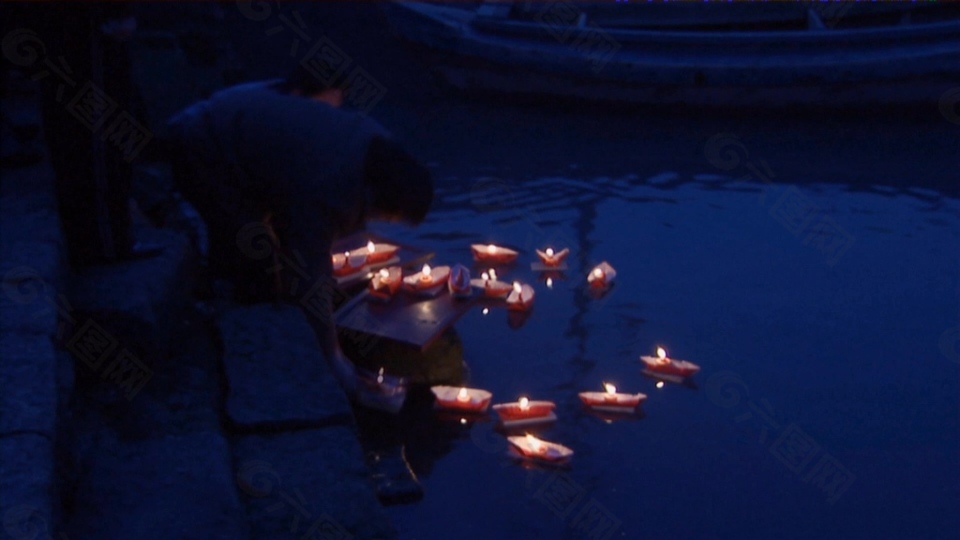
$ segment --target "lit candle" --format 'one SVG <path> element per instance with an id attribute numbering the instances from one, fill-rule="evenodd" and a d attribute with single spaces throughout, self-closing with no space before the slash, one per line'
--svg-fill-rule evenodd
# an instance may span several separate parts
<path id="1" fill-rule="evenodd" d="M 492 394 L 485 390 L 475 388 L 443 386 L 442 385 L 430 387 L 435 397 L 435 407 L 439 409 L 451 411 L 458 411 L 462 413 L 483 413 L 489 406 Z"/>
<path id="2" fill-rule="evenodd" d="M 390 279 L 390 275 L 388 270 L 384 268 L 379 271 L 379 277 L 382 282 L 387 283 L 388 283 Z"/>
<path id="3" fill-rule="evenodd" d="M 489 274 L 490 280 L 496 281 L 497 279 L 497 275 L 495 270 L 491 268 L 489 271 Z"/>
<path id="4" fill-rule="evenodd" d="M 612 384 L 608 383 L 604 383 L 605 393 L 606 391 L 605 398 L 608 401 L 617 401 L 617 388 Z"/>
<path id="5" fill-rule="evenodd" d="M 368 241 L 367 246 L 367 250 L 369 254 L 373 254 L 376 250 L 375 245 L 372 241 Z"/>
<path id="6" fill-rule="evenodd" d="M 590 286 L 599 289 L 603 289 L 610 285 L 616 276 L 616 272 L 614 268 L 604 261 L 593 268 L 588 275 L 587 279 Z"/>
<path id="7" fill-rule="evenodd" d="M 490 278 L 488 273 L 487 272 L 483 272 L 481 275 L 482 278 L 486 286 L 487 283 L 488 284 Z"/>
<path id="8" fill-rule="evenodd" d="M 522 285 L 518 282 L 513 282 L 512 291 L 508 296 L 506 300 L 508 309 L 515 311 L 524 311 L 530 309 L 532 306 L 535 294 L 534 289 L 528 285 Z"/>
<path id="9" fill-rule="evenodd" d="M 555 254 L 553 249 L 549 247 L 545 250 L 545 251 L 548 257 L 553 257 Z"/>
<path id="10" fill-rule="evenodd" d="M 487 245 L 486 249 L 488 254 L 493 255 L 495 255 L 497 251 L 497 247 L 495 245 L 489 244 L 491 245 Z"/>
<path id="11" fill-rule="evenodd" d="M 514 283 L 513 281 L 513 290 L 518 296 L 518 301 L 523 304 L 523 301 L 522 288 L 520 283 L 515 281 Z"/>
<path id="12" fill-rule="evenodd" d="M 537 453 L 545 453 L 547 448 L 542 443 L 539 439 L 530 434 L 526 434 L 526 438 L 530 448 L 532 452 Z"/>
<path id="13" fill-rule="evenodd" d="M 525 397 L 521 397 L 519 402 L 520 404 L 520 409 L 521 411 L 525 411 L 530 408 L 530 400 Z"/>
<path id="14" fill-rule="evenodd" d="M 432 280 L 431 272 L 431 268 L 428 264 L 424 264 L 422 268 L 420 279 L 421 282 L 428 283 Z"/>
<path id="15" fill-rule="evenodd" d="M 647 371 L 655 372 L 657 377 L 664 378 L 673 382 L 680 382 L 685 378 L 693 375 L 699 371 L 700 367 L 692 362 L 685 360 L 680 360 L 669 358 L 664 348 L 657 346 L 656 356 L 641 356 L 640 360 L 646 364 Z"/>
<path id="16" fill-rule="evenodd" d="M 382 384 L 384 380 L 384 369 L 385 368 L 381 367 L 378 372 L 377 381 L 378 384 Z"/>

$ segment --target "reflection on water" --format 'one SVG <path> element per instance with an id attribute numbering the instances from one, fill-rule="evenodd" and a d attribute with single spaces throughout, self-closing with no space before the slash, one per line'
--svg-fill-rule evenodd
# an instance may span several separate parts
<path id="1" fill-rule="evenodd" d="M 450 180 L 441 185 L 435 210 L 417 229 L 382 227 L 376 231 L 431 248 L 444 263 L 470 262 L 470 242 L 516 246 L 522 257 L 498 272 L 502 279 L 533 284 L 537 293 L 534 309 L 521 320 L 502 308 L 473 309 L 456 326 L 465 383 L 492 391 L 496 403 L 526 395 L 557 402 L 557 423 L 536 430 L 537 436 L 567 445 L 577 452 L 570 469 L 561 473 L 519 466 L 507 457 L 505 440 L 491 419 L 442 418 L 432 410 L 428 392 L 415 393 L 400 417 L 364 423 L 382 445 L 402 445 L 426 492 L 421 502 L 390 509 L 399 527 L 413 538 L 447 537 L 453 528 L 461 538 L 517 537 L 576 538 L 612 531 L 610 537 L 850 537 L 868 534 L 934 537 L 956 523 L 957 488 L 949 481 L 959 469 L 956 365 L 940 353 L 940 336 L 957 321 L 958 201 L 932 192 L 890 190 L 852 191 L 831 184 L 794 187 L 750 182 L 714 174 L 692 176 L 664 173 L 649 177 L 579 179 L 555 177 L 517 182 L 489 178 Z M 607 381 L 650 396 L 634 418 L 606 417 L 583 409 L 576 394 Z M 689 385 L 664 384 L 643 374 L 638 357 L 659 345 L 703 367 Z M 570 247 L 567 272 L 546 275 L 530 270 L 534 249 Z M 603 259 L 618 268 L 617 285 L 599 297 L 586 288 L 586 272 Z M 875 509 L 894 501 L 903 512 L 896 520 L 876 515 Z M 939 410 L 936 420 L 915 412 Z"/>

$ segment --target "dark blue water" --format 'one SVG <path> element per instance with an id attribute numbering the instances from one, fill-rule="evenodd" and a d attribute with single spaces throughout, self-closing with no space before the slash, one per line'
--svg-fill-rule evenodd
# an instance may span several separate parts
<path id="1" fill-rule="evenodd" d="M 438 264 L 470 263 L 469 243 L 497 241 L 526 251 L 507 278 L 533 282 L 538 294 L 533 312 L 522 325 L 510 324 L 505 310 L 471 311 L 457 323 L 469 384 L 491 390 L 495 401 L 512 401 L 521 394 L 557 402 L 559 421 L 539 434 L 576 450 L 570 470 L 556 471 L 521 466 L 505 457 L 506 442 L 488 421 L 465 425 L 422 422 L 404 436 L 409 460 L 426 490 L 422 501 L 389 510 L 404 538 L 957 538 L 960 526 L 960 356 L 958 349 L 959 125 L 949 123 L 935 107 L 821 112 L 635 108 L 626 110 L 474 102 L 438 94 L 416 61 L 390 41 L 375 11 L 360 7 L 300 7 L 309 27 L 320 29 L 385 85 L 388 94 L 372 113 L 435 169 L 438 191 L 433 212 L 418 229 L 377 225 L 375 231 L 436 251 Z M 276 60 L 288 54 L 289 40 L 266 36 L 267 25 L 229 14 L 239 49 L 257 76 L 280 75 Z M 602 380 L 649 395 L 640 418 L 609 422 L 583 411 L 576 393 L 600 388 Z M 669 384 L 660 389 L 640 372 L 639 354 L 651 354 L 657 345 L 703 366 L 692 387 Z M 570 270 L 549 289 L 529 268 L 533 247 L 571 247 Z M 616 286 L 600 300 L 585 293 L 584 276 L 590 267 L 605 259 L 619 271 Z"/>
<path id="2" fill-rule="evenodd" d="M 383 230 L 434 248 L 443 263 L 468 262 L 470 241 L 499 241 L 530 249 L 548 244 L 567 245 L 574 251 L 567 281 L 555 280 L 552 290 L 538 281 L 535 311 L 520 329 L 510 328 L 505 310 L 468 313 L 456 327 L 464 343 L 469 383 L 493 391 L 496 401 L 510 401 L 522 394 L 557 402 L 559 421 L 540 435 L 567 444 L 577 452 L 569 472 L 520 467 L 506 458 L 504 441 L 488 422 L 465 427 L 447 452 L 419 473 L 427 494 L 421 503 L 392 510 L 398 525 L 411 538 L 447 537 L 451 528 L 461 537 L 605 538 L 603 530 L 625 538 L 698 537 L 810 538 L 827 537 L 949 538 L 958 527 L 958 357 L 956 351 L 958 201 L 934 194 L 853 193 L 838 185 L 775 186 L 731 180 L 711 172 L 687 178 L 663 170 L 655 175 L 583 180 L 552 176 L 511 185 L 506 179 L 446 179 L 430 220 L 416 231 Z M 581 409 L 576 392 L 599 389 L 602 380 L 649 394 L 641 420 L 607 422 Z M 694 389 L 670 384 L 660 389 L 640 373 L 639 354 L 651 354 L 656 345 L 703 365 Z M 616 286 L 599 301 L 585 293 L 584 276 L 592 264 L 607 259 L 619 271 Z M 782 213 L 789 204 L 805 206 L 815 217 L 799 230 Z M 815 239 L 825 230 L 813 222 L 838 226 L 842 247 Z M 529 252 L 507 277 L 533 282 Z"/>

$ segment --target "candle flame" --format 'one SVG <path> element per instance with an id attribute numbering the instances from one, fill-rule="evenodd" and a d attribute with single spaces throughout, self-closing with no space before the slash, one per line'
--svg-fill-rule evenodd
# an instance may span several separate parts
<path id="1" fill-rule="evenodd" d="M 461 387 L 459 391 L 457 396 L 458 400 L 465 401 L 470 398 L 466 388 L 465 387 Z"/>
<path id="2" fill-rule="evenodd" d="M 372 241 L 368 241 L 367 246 L 366 245 L 368 252 L 372 253 L 375 252 L 375 245 Z"/>
<path id="3" fill-rule="evenodd" d="M 521 293 L 522 289 L 521 284 L 518 282 L 514 282 L 513 285 L 513 289 L 517 294 Z"/>
<path id="4" fill-rule="evenodd" d="M 553 284 L 553 282 L 552 278 L 548 277 L 546 280 L 546 285 L 548 288 L 552 288 Z"/>
<path id="5" fill-rule="evenodd" d="M 481 275 L 482 279 L 485 281 L 489 281 L 490 278 L 488 273 L 487 272 L 483 272 Z"/>
<path id="6" fill-rule="evenodd" d="M 495 280 L 497 279 L 497 275 L 495 270 L 494 269 L 490 269 L 489 271 L 489 275 L 491 280 Z"/>
<path id="7" fill-rule="evenodd" d="M 529 407 L 529 399 L 526 397 L 523 397 L 519 398 L 519 406 L 521 410 L 527 410 Z"/>
<path id="8" fill-rule="evenodd" d="M 350 257 L 350 253 L 351 252 L 347 251 L 343 253 L 345 258 L 349 258 Z"/>
<path id="9" fill-rule="evenodd" d="M 537 438 L 530 434 L 526 434 L 526 439 L 530 446 L 533 451 L 539 452 L 541 447 L 541 441 Z"/>
<path id="10" fill-rule="evenodd" d="M 666 358 L 667 357 L 667 353 L 666 352 L 663 348 L 659 347 L 657 349 L 657 354 L 658 356 L 661 360 Z"/>
<path id="11" fill-rule="evenodd" d="M 382 269 L 379 271 L 379 275 L 381 279 L 385 279 L 389 277 L 389 271 L 386 269 Z"/>
<path id="12" fill-rule="evenodd" d="M 384 369 L 385 368 L 381 367 L 378 372 L 377 381 L 378 384 L 382 384 L 384 380 Z"/>
<path id="13" fill-rule="evenodd" d="M 602 278 L 604 274 L 603 270 L 601 268 L 597 267 L 596 269 L 595 267 L 592 273 L 595 278 Z"/>
<path id="14" fill-rule="evenodd" d="M 489 254 L 495 254 L 497 249 L 497 247 L 495 245 L 491 244 L 489 245 L 487 245 L 486 249 Z"/>
<path id="15" fill-rule="evenodd" d="M 545 251 L 546 255 L 550 257 L 554 256 L 554 254 L 555 254 L 553 249 L 548 247 Z"/>
<path id="16" fill-rule="evenodd" d="M 612 384 L 608 383 L 603 383 L 604 387 L 608 395 L 612 395 L 616 394 L 617 390 L 616 386 Z"/>
<path id="17" fill-rule="evenodd" d="M 432 271 L 431 267 L 427 264 L 424 264 L 422 268 L 422 272 L 423 276 L 428 277 L 431 275 L 431 271 Z"/>

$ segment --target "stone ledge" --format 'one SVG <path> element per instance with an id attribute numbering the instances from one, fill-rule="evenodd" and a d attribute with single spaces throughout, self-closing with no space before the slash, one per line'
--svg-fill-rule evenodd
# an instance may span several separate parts
<path id="1" fill-rule="evenodd" d="M 51 513 L 54 489 L 52 442 L 47 437 L 33 434 L 19 434 L 0 438 L 0 517 L 4 538 L 50 538 L 56 534 L 56 527 Z"/>
<path id="2" fill-rule="evenodd" d="M 66 341 L 68 350 L 79 341 L 94 337 L 80 334 L 90 331 L 98 332 L 103 347 L 113 347 L 117 352 L 126 349 L 139 358 L 160 357 L 167 349 L 176 316 L 189 297 L 194 268 L 195 253 L 185 238 L 176 232 L 158 229 L 145 229 L 137 233 L 141 241 L 157 243 L 164 247 L 164 251 L 155 257 L 86 269 L 76 275 L 68 296 L 71 307 L 72 330 Z"/>
<path id="3" fill-rule="evenodd" d="M 219 325 L 224 352 L 223 359 L 227 382 L 226 415 L 234 430 L 245 432 L 260 430 L 296 429 L 353 423 L 353 416 L 347 399 L 321 352 L 313 331 L 300 309 L 294 306 L 261 304 L 247 307 L 234 307 L 220 316 Z"/>
<path id="4" fill-rule="evenodd" d="M 208 539 L 241 540 L 249 537 L 244 514 L 232 477 L 229 446 L 219 433 L 197 433 L 138 441 L 115 441 L 97 449 L 99 453 L 88 460 L 88 468 L 81 473 L 73 516 L 66 529 L 69 538 L 167 540 L 175 538 L 204 540 Z"/>
<path id="5" fill-rule="evenodd" d="M 397 535 L 373 492 L 356 433 L 347 427 L 331 427 L 323 429 L 299 431 L 274 435 L 241 437 L 234 447 L 237 483 L 252 523 L 252 534 L 256 539 L 316 538 L 392 539 Z"/>
<path id="6" fill-rule="evenodd" d="M 52 441 L 55 437 L 57 410 L 57 361 L 50 335 L 21 335 L 3 332 L 0 336 L 0 418 L 0 436 L 16 432 L 29 432 L 41 435 Z"/>

